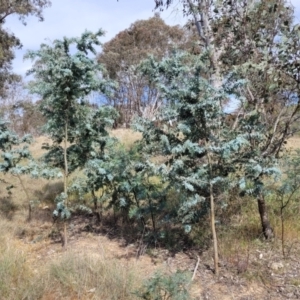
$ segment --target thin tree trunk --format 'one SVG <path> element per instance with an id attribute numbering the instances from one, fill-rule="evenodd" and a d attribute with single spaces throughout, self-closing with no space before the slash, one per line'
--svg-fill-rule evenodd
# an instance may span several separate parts
<path id="1" fill-rule="evenodd" d="M 68 118 L 65 123 L 65 129 L 64 148 L 64 165 L 65 169 L 64 174 L 64 192 L 67 196 L 68 175 L 68 169 L 67 150 L 68 132 Z M 64 238 L 63 245 L 65 249 L 67 246 L 67 223 L 65 219 L 64 221 Z M 67 208 L 68 204 L 68 198 L 66 198 L 65 203 L 65 208 Z"/>
<path id="2" fill-rule="evenodd" d="M 258 208 L 261 220 L 262 229 L 264 236 L 267 240 L 273 238 L 274 236 L 274 232 L 270 224 L 268 216 L 267 209 L 264 197 L 262 194 L 260 194 L 257 199 L 258 204 Z"/>
<path id="3" fill-rule="evenodd" d="M 289 195 L 288 199 L 284 204 L 284 198 L 285 197 L 281 196 L 281 206 L 280 210 L 281 224 L 281 230 L 282 248 L 282 253 L 284 258 L 286 257 L 285 252 L 285 235 L 284 218 L 284 210 L 287 206 L 292 198 L 293 198 L 294 194 L 298 191 L 299 186 L 295 188 L 293 192 Z"/>
<path id="4" fill-rule="evenodd" d="M 221 87 L 222 83 L 222 78 L 218 62 L 220 56 L 224 50 L 224 45 L 216 50 L 215 39 L 214 35 L 211 29 L 209 18 L 211 17 L 210 6 L 207 1 L 203 0 L 198 1 L 198 9 L 191 0 L 187 0 L 190 10 L 193 16 L 199 37 L 202 42 L 204 42 L 204 46 L 208 52 L 209 60 L 210 58 L 211 68 L 210 81 L 213 87 L 217 88 L 217 89 Z"/>
<path id="5" fill-rule="evenodd" d="M 154 233 L 156 233 L 156 229 L 155 218 L 153 211 L 152 203 L 151 199 L 152 198 L 148 196 L 150 195 L 147 195 L 150 208 L 150 209 L 152 224 L 153 229 Z"/>
<path id="6" fill-rule="evenodd" d="M 137 198 L 137 196 L 135 190 L 133 190 L 133 193 L 136 204 L 139 210 L 140 207 L 139 202 Z M 140 220 L 141 222 L 141 224 L 143 228 L 143 231 L 146 226 L 146 224 L 144 216 L 141 216 Z"/>
<path id="7" fill-rule="evenodd" d="M 96 217 L 98 225 L 99 224 L 101 223 L 101 216 L 99 210 L 98 204 L 97 202 L 97 198 L 94 190 L 92 190 L 92 194 L 94 205 L 94 214 Z"/>
<path id="8" fill-rule="evenodd" d="M 212 184 L 210 182 L 210 207 L 211 223 L 211 227 L 213 239 L 214 258 L 214 263 L 215 275 L 218 276 L 219 276 L 219 269 L 218 262 L 219 264 L 218 250 L 218 246 L 216 230 L 215 223 L 215 215 L 214 200 Z"/>
<path id="9" fill-rule="evenodd" d="M 65 166 L 64 175 L 64 193 L 67 194 L 67 188 L 68 170 L 67 152 L 68 130 L 68 127 L 67 120 L 66 121 L 65 126 L 65 130 L 64 147 L 64 168 Z M 67 199 L 66 201 L 66 206 L 67 204 Z"/>
<path id="10" fill-rule="evenodd" d="M 30 198 L 27 190 L 20 175 L 18 174 L 16 175 L 26 195 L 27 200 L 28 204 L 28 217 L 27 221 L 30 222 L 32 219 L 32 209 L 30 201 Z"/>
<path id="11" fill-rule="evenodd" d="M 282 253 L 284 258 L 286 257 L 285 254 L 285 242 L 284 237 L 285 239 L 284 226 L 284 219 L 283 212 L 285 205 L 284 207 L 283 202 L 282 200 L 281 211 L 280 209 L 281 225 L 281 235 L 282 241 L 281 239 L 282 249 Z"/>
<path id="12" fill-rule="evenodd" d="M 219 268 L 218 263 L 219 265 L 218 248 L 218 244 L 216 231 L 215 222 L 215 205 L 213 191 L 213 185 L 211 181 L 212 175 L 212 162 L 211 157 L 209 152 L 207 153 L 209 168 L 209 172 L 210 180 L 209 184 L 210 202 L 210 212 L 211 226 L 213 241 L 214 259 L 214 263 L 215 275 L 219 277 Z"/>

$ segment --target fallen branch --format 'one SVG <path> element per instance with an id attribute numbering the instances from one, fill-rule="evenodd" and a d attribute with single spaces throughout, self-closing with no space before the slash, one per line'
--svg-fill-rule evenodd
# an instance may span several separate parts
<path id="1" fill-rule="evenodd" d="M 196 275 L 196 274 L 200 261 L 200 259 L 198 255 L 197 257 L 197 261 L 193 274 L 191 281 L 192 283 L 194 279 Z"/>

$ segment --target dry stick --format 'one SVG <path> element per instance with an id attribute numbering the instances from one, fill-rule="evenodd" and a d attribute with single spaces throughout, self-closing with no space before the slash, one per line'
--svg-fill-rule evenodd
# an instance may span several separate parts
<path id="1" fill-rule="evenodd" d="M 192 283 L 194 279 L 196 275 L 196 274 L 200 261 L 200 259 L 198 255 L 197 257 L 197 261 L 193 274 L 191 281 Z"/>

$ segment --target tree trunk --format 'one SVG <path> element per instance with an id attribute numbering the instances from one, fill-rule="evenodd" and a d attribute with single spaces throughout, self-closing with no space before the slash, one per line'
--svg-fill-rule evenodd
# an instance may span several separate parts
<path id="1" fill-rule="evenodd" d="M 218 263 L 219 265 L 218 246 L 217 235 L 216 231 L 215 222 L 215 211 L 214 204 L 213 187 L 211 182 L 210 185 L 210 205 L 211 223 L 211 227 L 213 239 L 214 258 L 214 266 L 215 274 L 218 278 L 219 274 L 219 268 Z"/>
<path id="2" fill-rule="evenodd" d="M 64 220 L 64 234 L 62 243 L 64 248 L 68 247 L 67 246 L 67 222 L 68 221 Z"/>
<path id="3" fill-rule="evenodd" d="M 262 228 L 265 239 L 269 240 L 270 239 L 274 237 L 274 233 L 273 229 L 270 224 L 267 211 L 265 200 L 263 195 L 261 194 L 260 194 L 257 199 L 259 212 L 260 215 Z"/>
<path id="4" fill-rule="evenodd" d="M 67 196 L 68 175 L 68 169 L 67 150 L 68 132 L 68 117 L 65 123 L 65 129 L 64 148 L 64 168 L 65 166 L 64 175 L 64 192 Z M 68 247 L 67 246 L 67 224 L 65 219 L 64 221 L 64 235 L 62 243 L 64 248 Z M 66 209 L 68 206 L 68 198 L 66 198 L 65 203 L 64 202 Z"/>
<path id="5" fill-rule="evenodd" d="M 99 210 L 98 203 L 98 201 L 94 190 L 92 190 L 92 194 L 94 205 L 94 216 L 96 216 L 98 226 L 101 222 L 101 214 Z"/>
<path id="6" fill-rule="evenodd" d="M 18 173 L 17 175 L 16 175 L 21 185 L 23 190 L 25 193 L 28 205 L 28 216 L 27 221 L 30 222 L 31 222 L 32 218 L 32 208 L 30 198 L 26 187 L 25 186 L 21 177 Z"/>
<path id="7" fill-rule="evenodd" d="M 67 150 L 68 132 L 68 126 L 67 121 L 69 120 L 66 120 L 65 125 L 65 129 L 64 146 L 64 150 L 63 148 L 64 154 L 64 193 L 67 194 L 68 176 L 68 167 Z M 68 199 L 66 199 L 66 202 L 65 204 L 67 207 L 68 203 Z"/>
<path id="8" fill-rule="evenodd" d="M 212 178 L 212 160 L 209 151 L 207 151 L 207 155 L 209 168 L 209 176 L 210 178 L 209 183 L 210 203 L 210 214 L 211 228 L 213 240 L 214 261 L 214 268 L 215 274 L 218 278 L 219 274 L 219 265 L 218 267 L 219 262 L 218 245 L 216 229 L 215 222 L 215 202 L 213 189 Z M 206 142 L 206 146 L 207 148 L 207 144 Z"/>

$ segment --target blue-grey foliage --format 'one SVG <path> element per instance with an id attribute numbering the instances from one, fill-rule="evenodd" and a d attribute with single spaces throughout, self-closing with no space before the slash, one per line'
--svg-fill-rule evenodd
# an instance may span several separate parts
<path id="1" fill-rule="evenodd" d="M 113 109 L 105 107 L 98 110 L 90 106 L 86 99 L 89 94 L 94 91 L 106 94 L 110 93 L 114 85 L 111 81 L 107 80 L 102 76 L 103 68 L 89 54 L 96 54 L 95 46 L 100 46 L 99 37 L 103 35 L 103 30 L 94 33 L 86 31 L 78 38 L 64 38 L 60 40 L 54 40 L 51 45 L 42 44 L 38 51 L 28 51 L 25 57 L 34 60 L 34 65 L 28 73 L 34 75 L 35 80 L 30 83 L 30 91 L 41 96 L 41 111 L 46 119 L 45 132 L 49 135 L 53 142 L 52 144 L 45 144 L 44 147 L 47 151 L 44 160 L 49 166 L 62 168 L 64 175 L 64 194 L 57 197 L 58 206 L 55 214 L 59 213 L 62 218 L 68 217 L 67 192 L 67 179 L 70 173 L 84 166 L 89 159 L 95 158 L 104 150 L 107 134 L 106 127 L 112 124 L 116 114 Z"/>
<path id="2" fill-rule="evenodd" d="M 178 300 L 187 300 L 191 299 L 188 289 L 189 283 L 190 283 L 190 279 L 188 274 L 180 271 L 167 276 L 160 273 L 156 273 L 153 277 L 147 280 L 144 285 L 140 290 L 135 293 L 140 299 L 146 299 L 165 300 L 169 299 Z"/>
<path id="3" fill-rule="evenodd" d="M 158 182 L 154 179 L 153 164 L 145 161 L 139 153 L 139 149 L 135 145 L 130 149 L 126 149 L 118 142 L 112 139 L 108 139 L 103 153 L 98 152 L 98 156 L 89 160 L 86 165 L 84 170 L 85 178 L 81 178 L 75 181 L 70 188 L 72 191 L 76 191 L 79 195 L 83 196 L 87 193 L 92 192 L 94 199 L 94 204 L 103 208 L 113 208 L 122 212 L 130 218 L 134 218 L 141 221 L 145 227 L 147 220 L 151 220 L 152 226 L 155 231 L 156 227 L 156 216 L 163 211 L 165 203 L 164 198 L 164 190 L 162 184 Z"/>
<path id="4" fill-rule="evenodd" d="M 162 165 L 156 166 L 156 170 L 164 179 L 170 189 L 174 189 L 185 196 L 178 209 L 177 218 L 189 229 L 188 225 L 197 221 L 209 207 L 210 185 L 213 185 L 213 194 L 219 204 L 222 200 L 224 191 L 236 186 L 254 195 L 261 193 L 263 188 L 263 177 L 278 174 L 275 157 L 262 157 L 263 146 L 267 139 L 267 135 L 260 121 L 260 115 L 259 111 L 253 111 L 238 121 L 235 128 L 228 121 L 224 108 L 232 95 L 237 98 L 242 97 L 240 90 L 247 83 L 242 80 L 236 80 L 234 73 L 228 75 L 220 88 L 213 87 L 205 75 L 210 70 L 206 68 L 206 58 L 205 53 L 197 57 L 191 56 L 185 53 L 178 52 L 158 62 L 152 56 L 142 64 L 141 71 L 148 77 L 151 82 L 155 82 L 165 100 L 165 105 L 155 120 L 137 119 L 134 125 L 135 129 L 143 133 L 143 149 L 151 155 L 164 155 L 165 161 Z M 253 185 L 250 191 L 246 189 L 248 180 Z"/>

